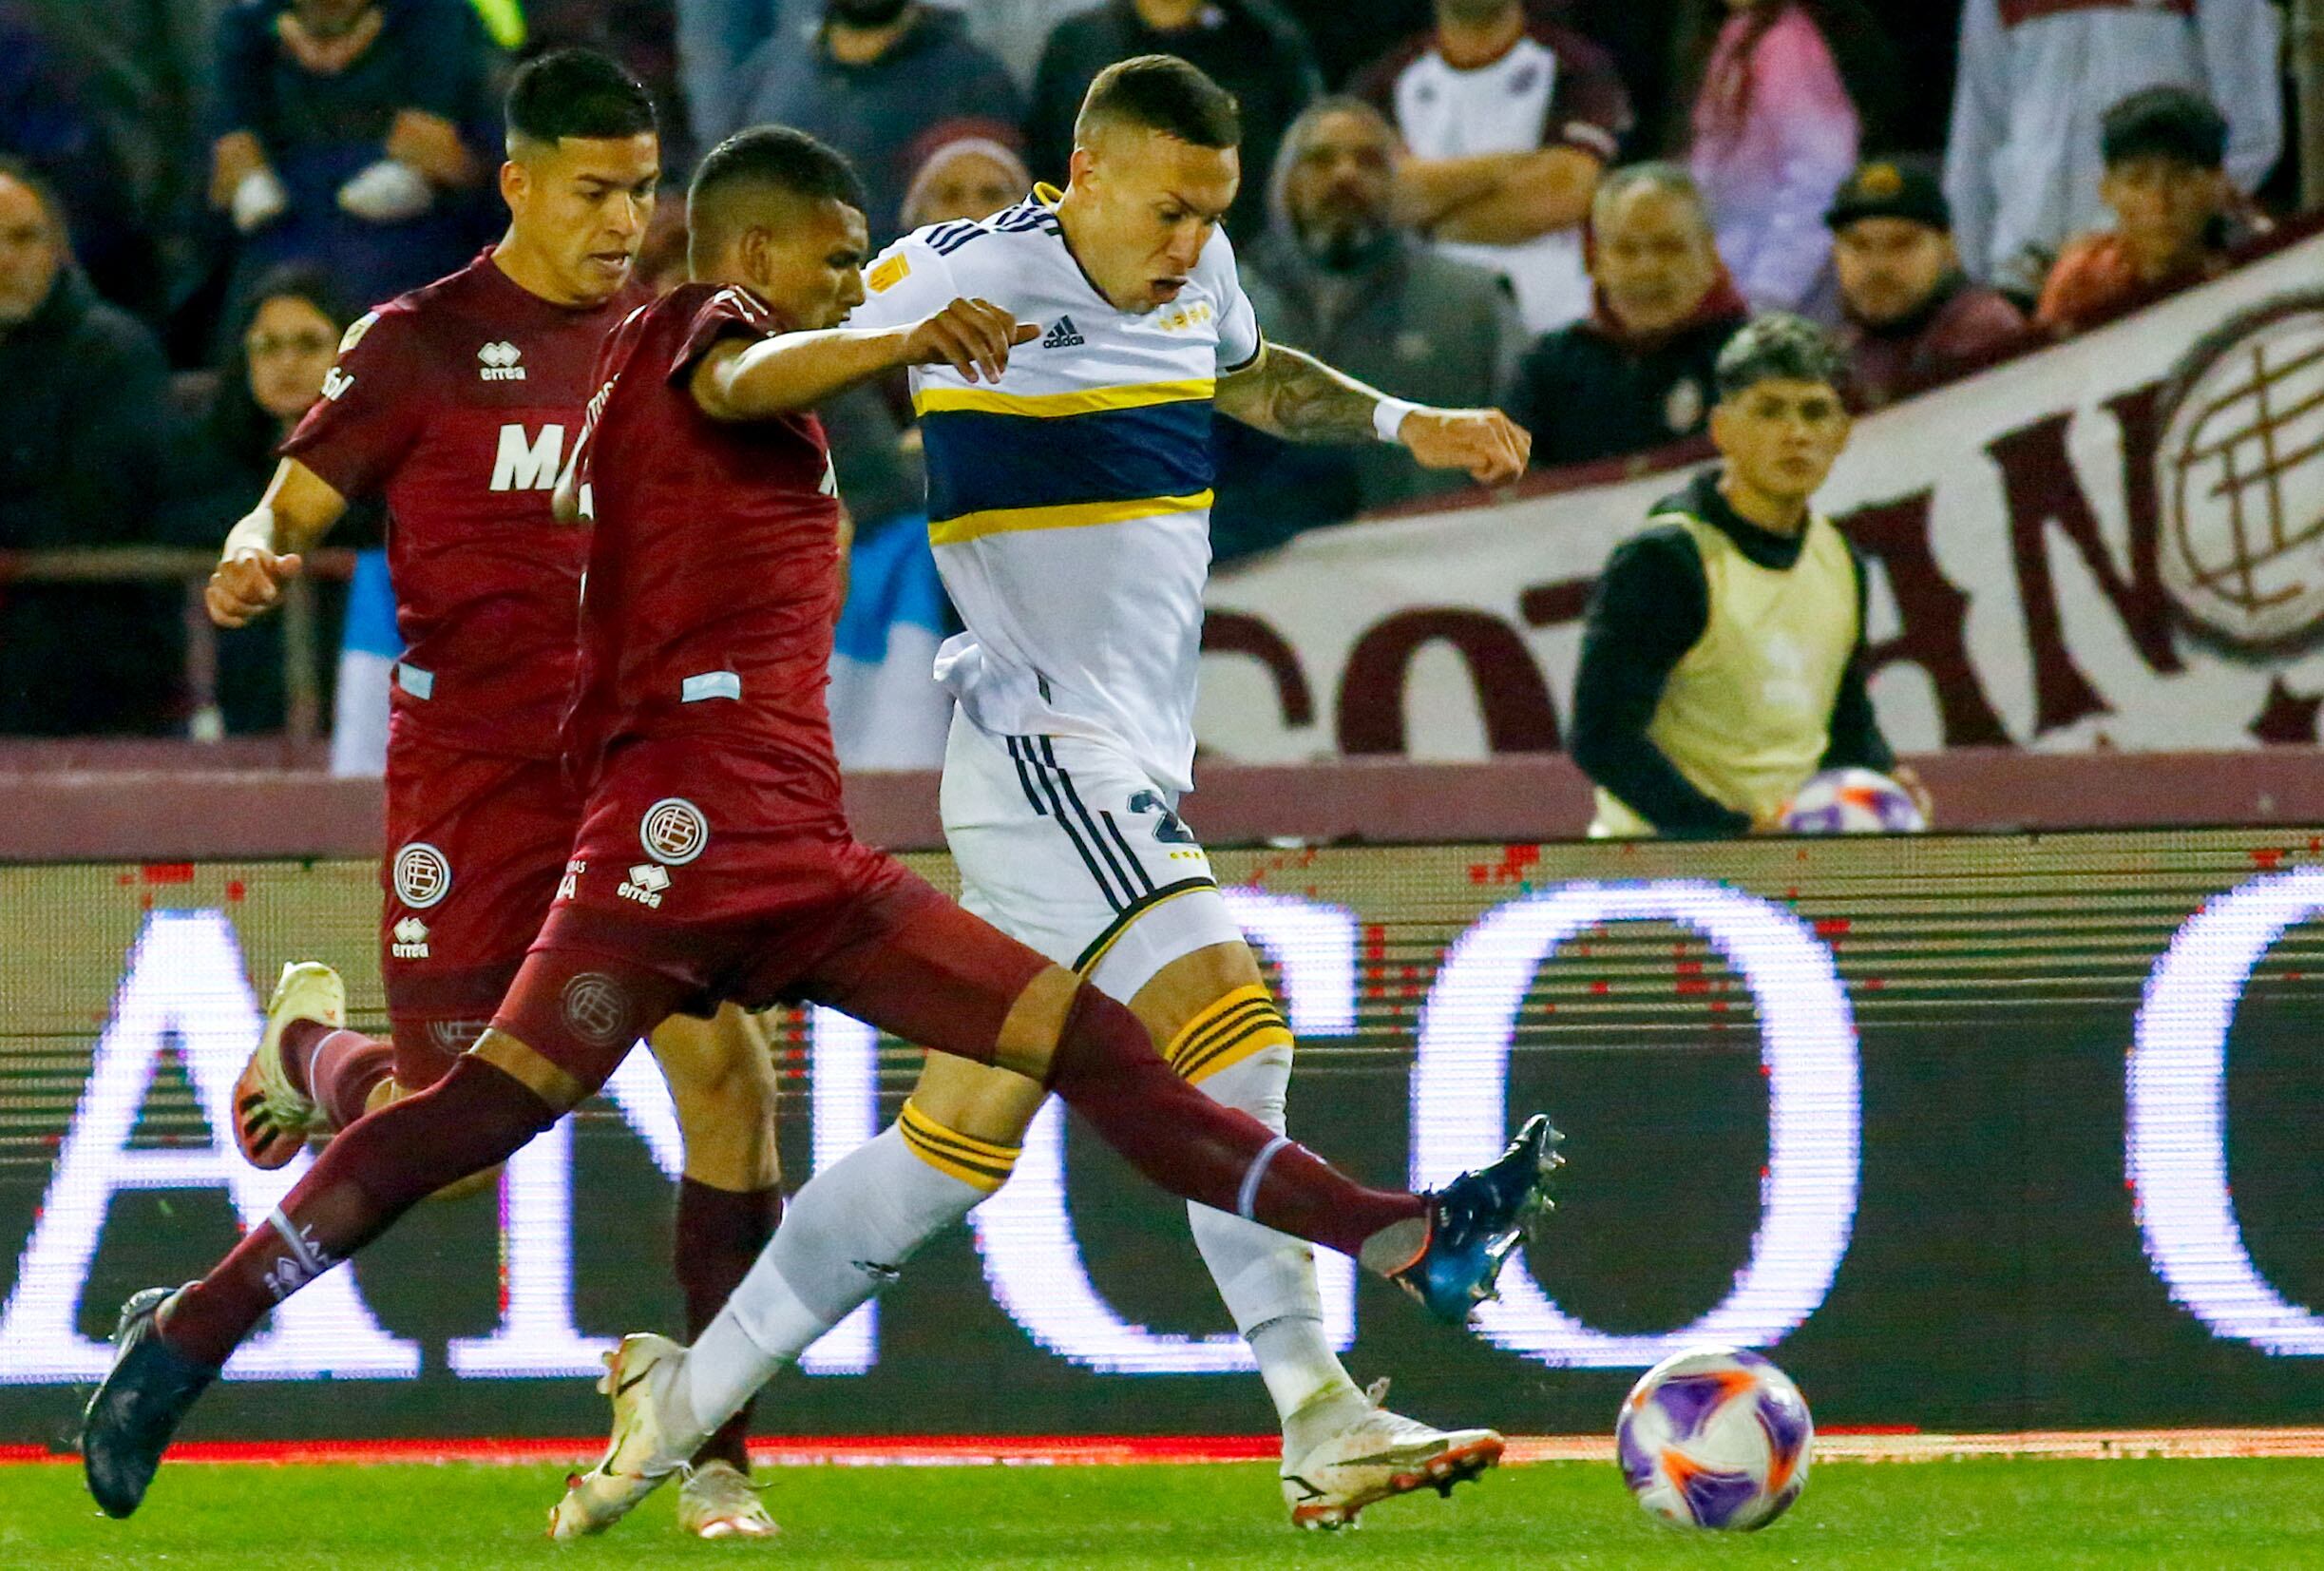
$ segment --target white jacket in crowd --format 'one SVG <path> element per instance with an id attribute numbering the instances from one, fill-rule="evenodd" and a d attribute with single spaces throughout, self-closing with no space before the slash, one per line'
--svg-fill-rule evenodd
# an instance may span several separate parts
<path id="1" fill-rule="evenodd" d="M 2265 178 L 2280 154 L 2283 139 L 2279 15 L 2269 0 L 1967 0 L 1944 182 L 1965 267 L 1978 280 L 2038 290 L 2049 259 L 2071 235 L 2106 226 L 2101 195 L 2100 121 L 2109 107 L 2139 89 L 2159 85 L 2181 86 L 2205 93 L 2229 122 L 2226 172 L 2247 193 Z"/>

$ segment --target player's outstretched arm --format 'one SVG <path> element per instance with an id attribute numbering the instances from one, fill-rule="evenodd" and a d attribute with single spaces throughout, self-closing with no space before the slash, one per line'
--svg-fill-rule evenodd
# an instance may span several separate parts
<path id="1" fill-rule="evenodd" d="M 1392 440 L 1406 448 L 1424 468 L 1463 469 L 1481 485 L 1506 484 L 1523 473 L 1530 457 L 1531 435 L 1497 410 L 1445 410 L 1414 405 L 1394 399 L 1299 351 L 1269 343 L 1253 363 L 1219 380 L 1214 406 L 1222 412 L 1286 440 L 1319 443 Z"/>
<path id="2" fill-rule="evenodd" d="M 207 610 L 213 622 L 223 628 L 238 628 L 280 603 L 283 584 L 302 571 L 304 555 L 343 514 L 348 504 L 338 491 L 295 459 L 284 458 L 257 507 L 231 529 L 204 592 Z"/>
<path id="3" fill-rule="evenodd" d="M 713 350 L 698 366 L 690 387 L 698 407 L 713 419 L 727 421 L 760 419 L 811 409 L 847 389 L 901 366 L 948 364 L 968 381 L 998 381 L 1005 370 L 1010 349 L 1039 335 L 1038 324 L 1018 322 L 1008 311 L 981 299 L 957 299 L 919 322 L 883 329 L 836 329 L 783 335 L 749 343 L 736 340 Z"/>

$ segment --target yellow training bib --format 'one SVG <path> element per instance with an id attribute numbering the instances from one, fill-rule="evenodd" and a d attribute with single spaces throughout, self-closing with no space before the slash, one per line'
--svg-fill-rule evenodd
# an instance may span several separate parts
<path id="1" fill-rule="evenodd" d="M 1755 565 L 1719 527 L 1689 515 L 1670 512 L 1649 520 L 1650 525 L 1678 525 L 1693 538 L 1703 562 L 1709 612 L 1705 633 L 1670 673 L 1647 734 L 1688 780 L 1724 806 L 1756 817 L 1781 807 L 1815 771 L 1829 743 L 1829 721 L 1842 675 L 1860 635 L 1856 565 L 1838 529 L 1820 515 L 1810 515 L 1799 560 L 1786 571 Z M 1592 836 L 1653 834 L 1650 825 L 1601 787 Z"/>

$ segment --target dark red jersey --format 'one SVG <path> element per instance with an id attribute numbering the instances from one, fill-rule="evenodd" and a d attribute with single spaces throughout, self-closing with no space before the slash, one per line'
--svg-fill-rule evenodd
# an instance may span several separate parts
<path id="1" fill-rule="evenodd" d="M 568 738 L 585 772 L 607 745 L 629 738 L 710 737 L 734 755 L 761 761 L 768 794 L 756 806 L 760 823 L 839 817 L 839 780 L 824 698 L 838 599 L 838 497 L 823 430 L 811 412 L 750 423 L 717 423 L 701 412 L 687 386 L 701 358 L 725 337 L 768 338 L 785 326 L 758 297 L 742 288 L 690 283 L 624 321 L 605 344 L 579 462 L 584 506 L 594 520 L 581 620 L 581 672 Z"/>
<path id="2" fill-rule="evenodd" d="M 394 726 L 443 747 L 504 756 L 548 757 L 558 752 L 558 724 L 572 691 L 577 608 L 587 534 L 554 521 L 550 502 L 561 467 L 581 428 L 597 355 L 610 329 L 649 297 L 635 284 L 602 306 L 582 310 L 558 307 L 509 279 L 486 251 L 467 268 L 382 306 L 350 328 L 321 397 L 280 449 L 349 498 L 382 493 L 388 506 L 390 563 L 405 651 L 393 683 Z"/>

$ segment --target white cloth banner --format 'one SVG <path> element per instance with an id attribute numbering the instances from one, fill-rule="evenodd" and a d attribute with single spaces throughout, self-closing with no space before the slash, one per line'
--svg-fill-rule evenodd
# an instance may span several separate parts
<path id="1" fill-rule="evenodd" d="M 2312 236 L 2077 340 L 2033 352 L 1863 418 L 1818 504 L 1845 527 L 1868 565 L 1874 696 L 1890 741 L 1905 752 L 1980 743 L 2055 750 L 2222 748 L 2314 740 L 2324 664 L 2324 236 Z M 1610 551 L 1699 466 L 1682 464 L 1619 482 L 1553 489 L 1516 500 L 1319 531 L 1212 582 L 1197 731 L 1207 754 L 1251 762 L 1385 752 L 1445 760 L 1558 746 L 1565 732 L 1587 591 Z"/>

